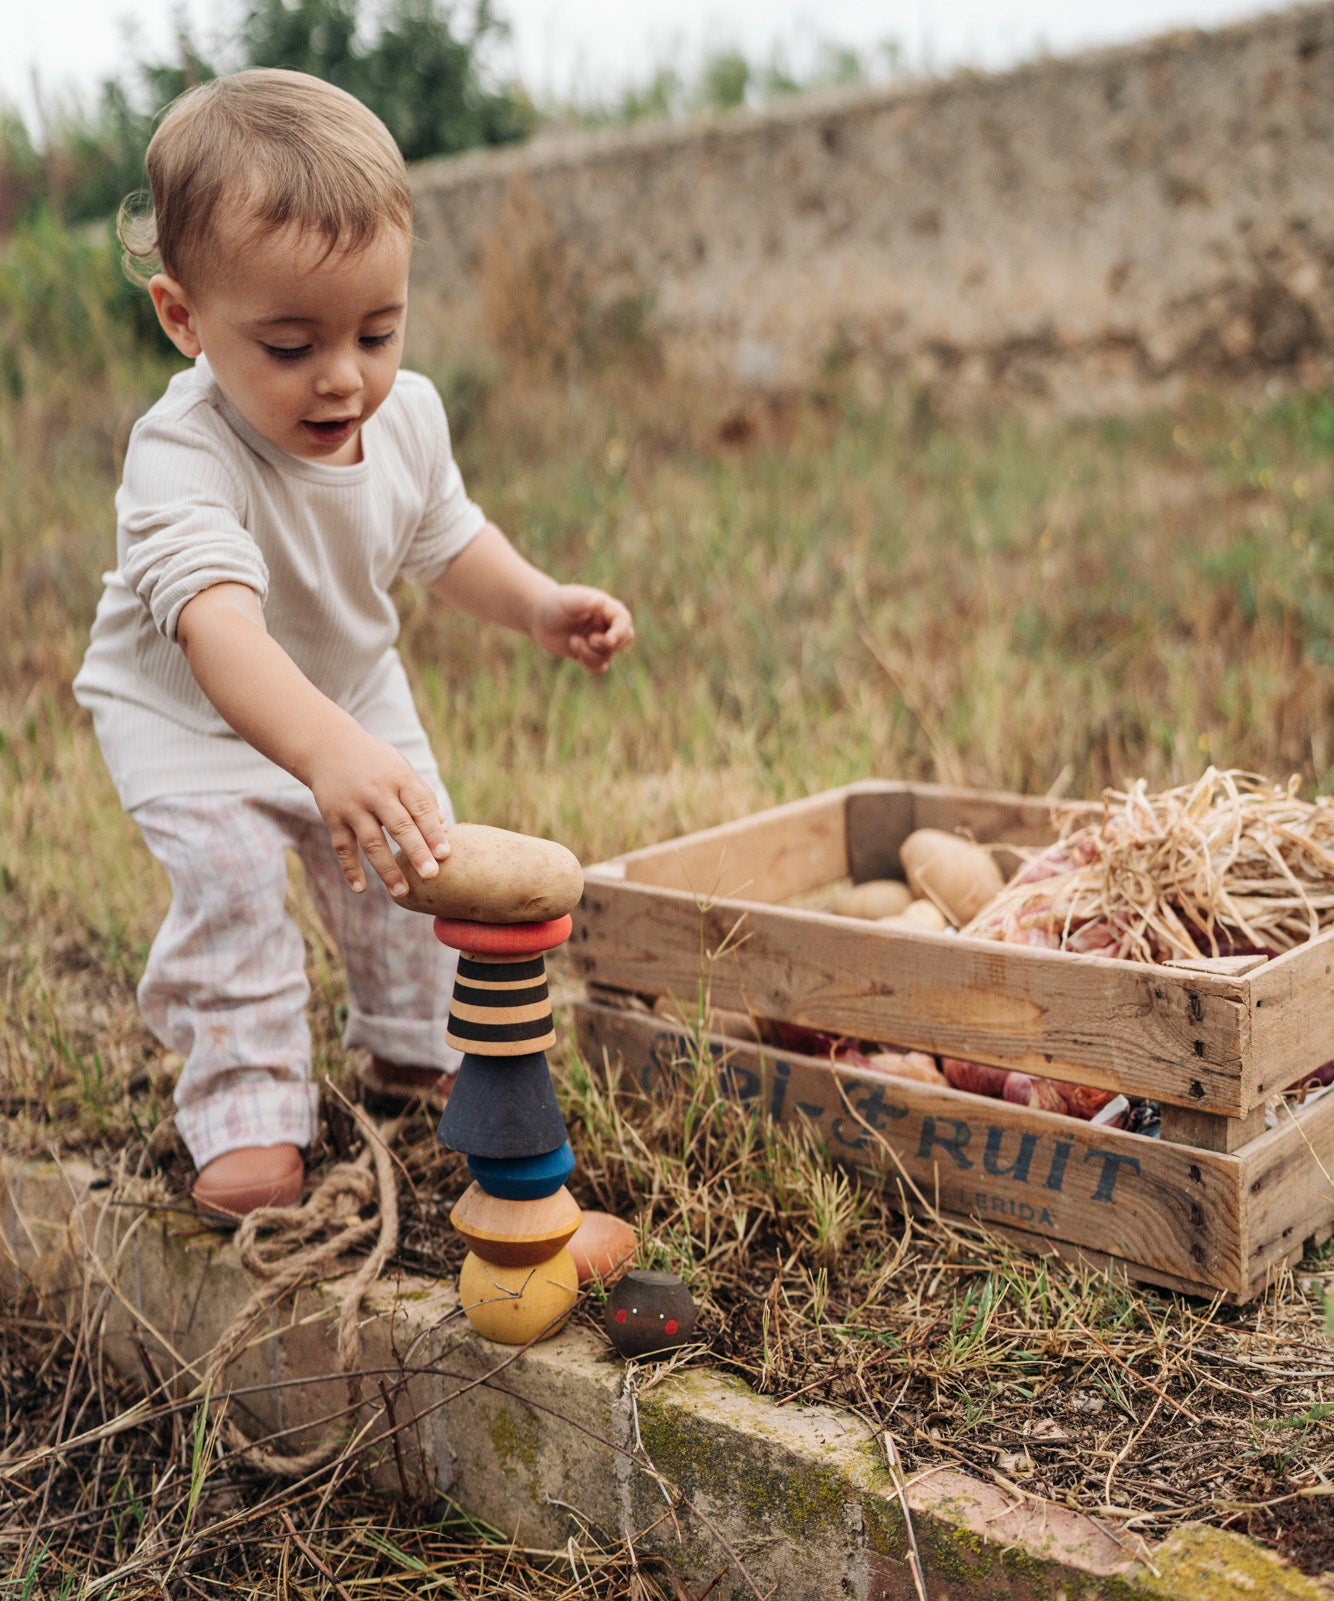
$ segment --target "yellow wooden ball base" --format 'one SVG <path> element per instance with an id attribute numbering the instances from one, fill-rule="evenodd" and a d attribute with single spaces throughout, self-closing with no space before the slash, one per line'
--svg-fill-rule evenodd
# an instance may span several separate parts
<path id="1" fill-rule="evenodd" d="M 578 1298 L 578 1271 L 569 1251 L 562 1248 L 555 1256 L 537 1266 L 507 1266 L 486 1262 L 470 1251 L 464 1260 L 459 1279 L 461 1305 L 471 1325 L 484 1337 L 499 1343 L 521 1345 L 556 1334 L 566 1322 Z"/>

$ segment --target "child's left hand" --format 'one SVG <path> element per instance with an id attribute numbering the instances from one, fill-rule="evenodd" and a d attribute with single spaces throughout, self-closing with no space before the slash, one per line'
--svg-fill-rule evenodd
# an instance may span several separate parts
<path id="1" fill-rule="evenodd" d="M 555 655 L 569 657 L 597 675 L 606 671 L 613 655 L 633 641 L 634 629 L 630 612 L 622 602 L 598 589 L 582 585 L 556 585 L 540 603 L 532 626 L 532 637 Z"/>

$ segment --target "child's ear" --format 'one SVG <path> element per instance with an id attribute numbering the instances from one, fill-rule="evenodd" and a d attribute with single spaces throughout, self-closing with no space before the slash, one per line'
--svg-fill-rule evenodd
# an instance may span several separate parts
<path id="1" fill-rule="evenodd" d="M 193 358 L 201 354 L 202 348 L 197 331 L 195 311 L 185 290 L 178 281 L 166 274 L 160 273 L 152 277 L 148 286 L 160 324 L 170 340 L 186 357 Z"/>

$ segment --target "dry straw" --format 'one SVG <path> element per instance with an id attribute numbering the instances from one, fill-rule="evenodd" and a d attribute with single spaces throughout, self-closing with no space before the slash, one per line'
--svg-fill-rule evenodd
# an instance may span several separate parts
<path id="1" fill-rule="evenodd" d="M 1061 945 L 1134 960 L 1152 962 L 1283 951 L 1314 937 L 1334 922 L 1334 799 L 1299 800 L 1297 777 L 1280 787 L 1254 774 L 1210 768 L 1196 783 L 1149 795 L 1143 778 L 1126 791 L 1106 790 L 1100 808 L 1082 804 L 1055 808 L 1059 843 L 1033 855 L 1010 883 L 963 932 L 1023 943 Z"/>

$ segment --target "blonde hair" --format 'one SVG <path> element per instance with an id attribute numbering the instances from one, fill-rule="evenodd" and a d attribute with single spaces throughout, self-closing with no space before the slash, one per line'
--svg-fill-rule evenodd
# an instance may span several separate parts
<path id="1" fill-rule="evenodd" d="M 329 252 L 363 248 L 386 224 L 412 235 L 412 200 L 404 160 L 387 128 L 367 107 L 341 89 L 304 73 L 257 67 L 210 81 L 181 94 L 168 108 L 149 145 L 146 158 L 152 208 L 144 210 L 144 196 L 130 196 L 119 209 L 118 228 L 127 274 L 142 285 L 160 268 L 184 284 L 198 286 L 218 259 L 223 226 L 240 221 L 240 246 L 267 230 L 293 226 L 323 239 Z"/>

